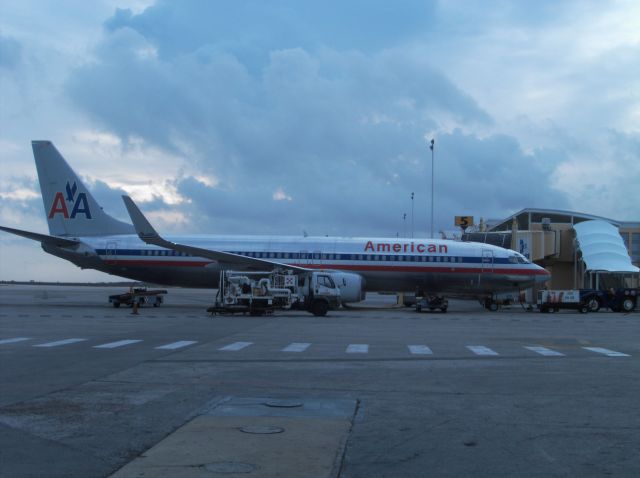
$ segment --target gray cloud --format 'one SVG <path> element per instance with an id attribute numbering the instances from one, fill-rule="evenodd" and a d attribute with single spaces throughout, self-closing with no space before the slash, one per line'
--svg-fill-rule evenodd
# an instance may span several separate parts
<path id="1" fill-rule="evenodd" d="M 319 47 L 372 52 L 402 44 L 418 32 L 429 31 L 436 13 L 436 2 L 425 2 L 421 0 L 405 0 L 391 4 L 357 0 L 346 2 L 324 2 L 289 0 L 279 0 L 264 2 L 259 0 L 202 2 L 197 0 L 186 0 L 179 3 L 160 0 L 140 14 L 133 14 L 130 10 L 118 9 L 113 16 L 104 23 L 108 31 L 126 28 L 134 29 L 158 47 L 161 58 L 166 59 L 180 56 L 194 51 L 206 44 L 213 44 L 237 57 L 252 70 L 262 68 L 268 61 L 268 52 L 299 47 L 312 50 Z"/>
<path id="2" fill-rule="evenodd" d="M 119 188 L 112 188 L 106 183 L 100 180 L 95 180 L 90 182 L 84 181 L 86 186 L 87 186 L 98 203 L 104 210 L 106 212 L 120 220 L 130 223 L 131 222 L 123 202 L 122 200 L 122 196 L 127 194 L 127 192 Z"/>
<path id="3" fill-rule="evenodd" d="M 430 182 L 429 152 L 424 138 L 448 123 L 470 130 L 491 128 L 494 120 L 429 61 L 427 56 L 416 50 L 388 49 L 373 53 L 352 50 L 342 51 L 324 46 L 312 50 L 299 47 L 263 51 L 267 57 L 259 71 L 227 45 L 225 29 L 217 30 L 183 5 L 180 9 L 184 16 L 173 22 L 174 6 L 162 2 L 139 15 L 120 10 L 106 23 L 106 38 L 96 51 L 97 61 L 76 69 L 68 84 L 68 94 L 80 108 L 122 138 L 135 134 L 160 147 L 179 152 L 187 143 L 192 154 L 188 160 L 222 182 L 214 188 L 188 177 L 176 180 L 177 191 L 193 203 L 176 207 L 191 219 L 194 227 L 214 232 L 253 232 L 257 229 L 294 233 L 304 229 L 321 234 L 370 234 L 393 235 L 403 228 L 402 214 L 410 210 L 409 194 L 416 191 L 416 228 L 425 231 Z M 438 135 L 437 225 L 448 229 L 454 213 L 503 215 L 516 205 L 566 205 L 565 196 L 547 186 L 558 152 L 541 150 L 529 155 L 523 153 L 515 139 L 498 135 L 482 139 L 458 129 Z M 281 187 L 292 201 L 275 201 L 272 194 Z M 312 33 L 302 36 L 300 44 L 318 43 Z M 533 163 L 525 178 L 521 169 L 525 163 Z M 538 186 L 534 195 L 527 186 L 533 180 Z M 214 16 L 213 23 L 224 21 Z"/>

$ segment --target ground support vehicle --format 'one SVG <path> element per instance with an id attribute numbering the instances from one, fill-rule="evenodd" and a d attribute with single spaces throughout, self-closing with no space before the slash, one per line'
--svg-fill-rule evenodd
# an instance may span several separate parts
<path id="1" fill-rule="evenodd" d="M 131 287 L 128 293 L 109 295 L 109 301 L 116 309 L 122 304 L 126 306 L 133 307 L 134 303 L 139 307 L 141 307 L 147 303 L 151 304 L 155 307 L 160 306 L 163 302 L 163 295 L 167 294 L 167 290 L 150 290 L 145 287 Z"/>
<path id="2" fill-rule="evenodd" d="M 630 312 L 638 307 L 638 297 L 640 294 L 640 290 L 636 288 L 623 288 L 619 289 L 611 290 L 607 293 L 608 298 L 607 305 L 613 312 Z"/>
<path id="3" fill-rule="evenodd" d="M 541 312 L 545 313 L 550 312 L 557 312 L 561 309 L 573 309 L 577 310 L 581 313 L 586 313 L 590 311 L 589 300 L 586 296 L 581 297 L 580 290 L 541 290 L 538 294 L 537 306 Z"/>
<path id="4" fill-rule="evenodd" d="M 617 289 L 604 290 L 590 289 L 579 289 L 580 302 L 587 302 L 590 312 L 596 312 L 603 308 L 607 308 L 615 312 L 628 312 L 632 311 L 638 306 L 640 291 L 635 288 L 621 288 Z"/>
<path id="5" fill-rule="evenodd" d="M 608 308 L 615 312 L 629 312 L 634 310 L 638 306 L 640 291 L 636 288 L 619 288 L 617 289 L 602 290 L 588 289 L 584 289 L 580 290 L 581 296 L 587 298 L 591 312 L 597 312 L 601 307 Z"/>
<path id="6" fill-rule="evenodd" d="M 448 304 L 448 300 L 441 296 L 423 296 L 421 297 L 417 296 L 416 301 L 415 308 L 417 312 L 427 311 L 425 310 L 434 311 L 438 309 L 445 314 L 447 312 Z"/>
<path id="7" fill-rule="evenodd" d="M 340 302 L 340 291 L 329 272 L 316 271 L 297 273 L 287 270 L 283 271 L 277 270 L 265 272 L 228 271 L 223 270 L 220 274 L 219 288 L 213 306 L 206 310 L 213 314 L 231 314 L 240 313 L 254 315 L 261 315 L 270 314 L 277 310 L 286 310 L 294 308 L 306 310 L 317 316 L 325 316 L 328 310 L 339 308 Z"/>

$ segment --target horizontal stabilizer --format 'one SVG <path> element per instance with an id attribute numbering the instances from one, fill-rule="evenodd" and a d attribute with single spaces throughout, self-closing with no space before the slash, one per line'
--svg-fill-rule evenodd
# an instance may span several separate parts
<path id="1" fill-rule="evenodd" d="M 271 269 L 275 267 L 286 269 L 301 271 L 306 271 L 306 268 L 265 260 L 240 255 L 227 252 L 201 248 L 175 243 L 162 238 L 155 230 L 137 206 L 129 196 L 122 196 L 124 202 L 138 236 L 146 243 L 188 254 L 194 256 L 201 257 L 225 264 L 235 268 L 242 267 L 260 270 L 266 268 Z"/>
<path id="2" fill-rule="evenodd" d="M 81 243 L 79 241 L 68 239 L 42 234 L 1 226 L 0 225 L 0 230 L 1 230 L 20 236 L 46 244 L 61 247 L 71 247 L 79 245 Z"/>

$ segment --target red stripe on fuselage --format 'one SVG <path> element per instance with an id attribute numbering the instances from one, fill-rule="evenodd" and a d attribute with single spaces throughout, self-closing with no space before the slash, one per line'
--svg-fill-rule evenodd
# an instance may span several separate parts
<path id="1" fill-rule="evenodd" d="M 500 269 L 498 268 L 484 269 L 480 267 L 475 268 L 465 267 L 446 267 L 400 266 L 356 265 L 339 265 L 333 264 L 329 265 L 313 264 L 292 264 L 299 267 L 303 267 L 315 269 L 328 269 L 358 271 L 384 271 L 407 272 L 436 272 L 459 273 L 490 273 L 520 275 L 547 275 L 547 271 L 532 269 Z"/>

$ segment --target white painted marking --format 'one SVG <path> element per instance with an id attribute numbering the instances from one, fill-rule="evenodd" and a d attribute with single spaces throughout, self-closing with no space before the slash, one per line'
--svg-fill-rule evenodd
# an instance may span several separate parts
<path id="1" fill-rule="evenodd" d="M 197 343 L 197 341 L 176 341 L 178 342 L 171 343 L 164 345 L 156 347 L 154 348 L 158 349 L 167 350 L 172 350 L 188 346 Z"/>
<path id="2" fill-rule="evenodd" d="M 104 348 L 109 349 L 116 348 L 136 343 L 143 341 L 141 340 L 120 340 L 122 341 L 118 341 L 94 346 L 94 348 Z"/>
<path id="3" fill-rule="evenodd" d="M 228 345 L 220 348 L 217 350 L 224 351 L 237 351 L 247 347 L 253 344 L 253 342 L 235 342 L 233 343 Z"/>
<path id="4" fill-rule="evenodd" d="M 291 343 L 286 347 L 281 350 L 284 352 L 303 352 L 312 344 L 310 343 Z"/>
<path id="5" fill-rule="evenodd" d="M 71 339 L 66 339 L 57 341 L 34 345 L 34 347 L 53 347 L 71 344 L 79 342 L 85 341 L 88 339 L 80 338 L 69 338 Z"/>
<path id="6" fill-rule="evenodd" d="M 605 348 L 595 347 L 581 347 L 584 349 L 594 352 L 598 353 L 603 354 L 610 357 L 627 357 L 631 355 L 611 350 Z"/>
<path id="7" fill-rule="evenodd" d="M 523 348 L 527 349 L 544 356 L 564 356 L 564 354 L 554 350 L 545 347 L 539 346 L 526 346 Z"/>
<path id="8" fill-rule="evenodd" d="M 422 355 L 432 355 L 432 351 L 428 346 L 422 345 L 408 345 L 411 354 Z"/>
<path id="9" fill-rule="evenodd" d="M 23 341 L 30 340 L 30 338 L 22 337 L 15 337 L 17 338 L 6 339 L 0 340 L 0 345 L 6 344 L 15 343 Z"/>
<path id="10" fill-rule="evenodd" d="M 346 353 L 368 353 L 369 348 L 369 344 L 349 344 L 346 350 Z"/>
<path id="11" fill-rule="evenodd" d="M 477 355 L 488 356 L 494 356 L 499 355 L 498 353 L 488 347 L 476 345 L 477 346 L 467 346 L 467 348 Z"/>

